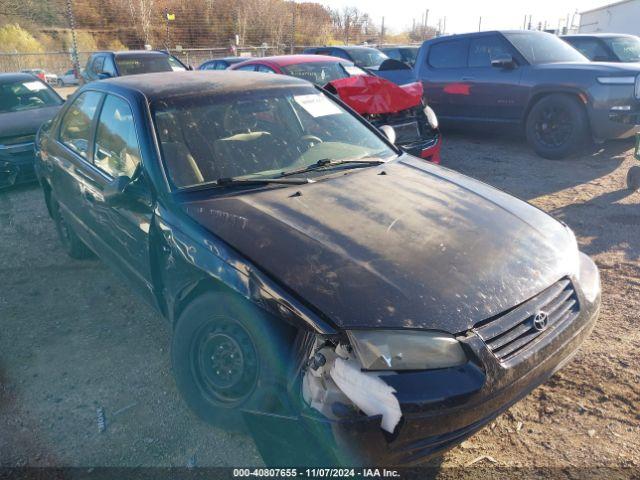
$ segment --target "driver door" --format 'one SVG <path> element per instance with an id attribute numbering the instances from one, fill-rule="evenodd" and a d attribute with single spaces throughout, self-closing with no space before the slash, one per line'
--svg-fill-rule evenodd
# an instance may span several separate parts
<path id="1" fill-rule="evenodd" d="M 152 290 L 149 251 L 149 233 L 153 210 L 152 197 L 141 167 L 142 161 L 133 110 L 128 102 L 121 97 L 108 94 L 105 99 L 99 115 L 94 137 L 93 160 L 93 168 L 88 173 L 88 185 L 83 199 L 95 217 L 94 224 L 95 243 L 99 246 L 102 256 L 109 259 L 131 282 L 131 284 L 153 303 L 154 299 Z M 102 194 L 109 183 L 121 175 L 134 179 L 120 199 L 112 204 L 106 202 Z"/>

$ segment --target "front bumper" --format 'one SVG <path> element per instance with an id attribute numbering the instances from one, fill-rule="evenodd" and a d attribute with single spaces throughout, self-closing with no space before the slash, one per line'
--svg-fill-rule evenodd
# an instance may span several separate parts
<path id="1" fill-rule="evenodd" d="M 440 132 L 436 132 L 433 137 L 425 140 L 424 139 L 413 143 L 399 145 L 404 151 L 410 154 L 427 160 L 437 164 L 441 164 L 441 158 L 440 154 L 442 141 Z"/>
<path id="2" fill-rule="evenodd" d="M 35 155 L 33 142 L 26 142 L 24 143 L 9 145 L 0 145 L 0 188 L 4 188 L 19 184 L 36 181 L 34 166 Z"/>
<path id="3" fill-rule="evenodd" d="M 606 86 L 600 85 L 597 92 L 592 93 L 594 99 L 587 109 L 593 137 L 597 140 L 603 140 L 629 138 L 640 131 L 640 99 L 635 98 L 632 86 Z M 628 108 L 628 110 L 621 110 L 621 108 Z"/>
<path id="4" fill-rule="evenodd" d="M 346 465 L 417 465 L 458 444 L 481 428 L 545 381 L 568 361 L 587 337 L 595 324 L 599 311 L 600 297 L 590 304 L 578 290 L 581 308 L 578 316 L 571 321 L 562 324 L 520 355 L 505 362 L 499 361 L 477 334 L 472 331 L 460 339 L 475 359 L 462 367 L 421 372 L 409 372 L 381 377 L 396 390 L 404 416 L 392 435 L 380 429 L 380 418 L 361 415 L 333 421 L 308 408 L 300 417 L 305 429 L 313 436 L 322 439 L 320 443 L 331 452 L 326 463 Z"/>

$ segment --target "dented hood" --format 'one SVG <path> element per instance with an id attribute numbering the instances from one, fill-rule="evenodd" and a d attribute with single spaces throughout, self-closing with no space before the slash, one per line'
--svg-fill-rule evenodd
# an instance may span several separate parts
<path id="1" fill-rule="evenodd" d="M 465 331 L 476 323 L 506 310 L 528 299 L 575 269 L 576 242 L 564 226 L 539 210 L 487 185 L 451 171 L 405 155 L 398 160 L 380 166 L 354 170 L 305 185 L 268 187 L 240 194 L 206 199 L 183 204 L 186 213 L 315 310 L 322 313 L 340 328 L 376 327 L 436 329 L 454 333 Z"/>
<path id="2" fill-rule="evenodd" d="M 421 82 L 415 82 L 400 86 L 388 80 L 376 76 L 360 75 L 332 81 L 328 84 L 329 90 L 335 91 L 342 101 L 361 114 L 381 114 L 398 112 L 422 104 L 423 88 Z"/>

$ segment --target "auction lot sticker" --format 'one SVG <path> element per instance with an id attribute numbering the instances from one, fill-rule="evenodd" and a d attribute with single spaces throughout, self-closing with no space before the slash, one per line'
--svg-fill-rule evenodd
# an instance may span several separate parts
<path id="1" fill-rule="evenodd" d="M 321 94 L 308 94 L 304 95 L 293 96 L 296 103 L 297 103 L 314 118 L 342 113 L 340 109 L 326 97 Z"/>

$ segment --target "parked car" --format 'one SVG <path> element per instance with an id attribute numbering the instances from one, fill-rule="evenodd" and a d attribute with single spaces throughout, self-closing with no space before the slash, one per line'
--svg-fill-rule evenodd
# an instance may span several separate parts
<path id="1" fill-rule="evenodd" d="M 337 47 L 327 46 L 325 47 L 313 47 L 307 48 L 302 52 L 305 54 L 312 54 L 330 56 L 341 58 L 352 62 L 359 67 L 374 71 L 376 71 L 384 61 L 388 59 L 386 55 L 376 48 L 363 46 L 347 46 Z"/>
<path id="2" fill-rule="evenodd" d="M 58 77 L 56 74 L 48 72 L 42 69 L 25 69 L 20 72 L 25 73 L 35 76 L 42 81 L 50 85 L 56 85 L 58 81 Z"/>
<path id="3" fill-rule="evenodd" d="M 180 71 L 184 71 L 190 69 L 175 57 L 163 51 L 152 51 L 142 50 L 140 51 L 118 51 L 120 52 L 107 51 L 97 52 L 90 55 L 84 73 L 84 80 L 87 82 L 115 77 L 141 74 L 146 73 Z"/>
<path id="4" fill-rule="evenodd" d="M 63 74 L 59 76 L 58 80 L 57 85 L 61 87 L 79 85 L 79 81 L 82 75 L 83 74 L 77 74 L 75 69 L 70 69 Z"/>
<path id="5" fill-rule="evenodd" d="M 636 191 L 640 190 L 640 166 L 634 165 L 629 169 L 627 176 L 627 187 L 632 190 Z M 636 137 L 635 155 L 635 159 L 640 161 L 640 133 Z"/>
<path id="6" fill-rule="evenodd" d="M 629 137 L 637 133 L 640 122 L 640 65 L 589 62 L 582 54 L 554 35 L 535 31 L 495 31 L 442 37 L 426 41 L 420 50 L 415 70 L 418 79 L 422 81 L 429 102 L 443 122 L 452 121 L 457 124 L 514 125 L 523 128 L 528 141 L 537 153 L 546 158 L 559 159 L 578 153 L 592 138 L 597 141 Z"/>
<path id="7" fill-rule="evenodd" d="M 640 62 L 640 38 L 633 35 L 599 33 L 592 34 L 583 34 L 567 35 L 560 37 L 565 41 L 582 53 L 584 56 L 593 61 L 616 62 Z"/>
<path id="8" fill-rule="evenodd" d="M 419 46 L 411 45 L 407 46 L 382 46 L 377 48 L 389 58 L 405 63 L 410 66 L 413 67 L 416 61 L 417 55 L 419 50 Z"/>
<path id="9" fill-rule="evenodd" d="M 19 73 L 0 74 L 0 188 L 6 187 L 35 180 L 34 165 L 34 141 L 36 133 L 41 124 L 49 120 L 56 114 L 63 102 L 62 98 L 48 85 L 31 74 Z"/>
<path id="10" fill-rule="evenodd" d="M 251 58 L 252 57 L 239 57 L 227 57 L 209 60 L 201 64 L 198 68 L 198 70 L 224 70 L 232 65 L 243 62 Z"/>
<path id="11" fill-rule="evenodd" d="M 173 368 L 177 385 L 189 406 L 204 420 L 217 424 L 245 419 L 262 451 L 292 455 L 300 465 L 299 451 L 322 452 L 332 464 L 362 463 L 380 465 L 415 463 L 460 443 L 552 375 L 569 359 L 594 326 L 600 305 L 600 284 L 597 266 L 579 250 L 572 230 L 534 207 L 478 181 L 403 153 L 367 122 L 310 82 L 283 75 L 219 71 L 140 75 L 95 82 L 81 87 L 39 135 L 37 168 L 46 203 L 67 253 L 80 258 L 90 249 L 116 270 L 171 323 Z"/>
<path id="12" fill-rule="evenodd" d="M 233 65 L 229 70 L 284 74 L 310 81 L 334 94 L 378 128 L 394 128 L 395 143 L 409 153 L 437 163 L 441 161 L 440 153 L 442 141 L 438 126 L 437 116 L 424 100 L 421 84 L 416 82 L 410 84 L 399 86 L 387 80 L 372 75 L 356 66 L 352 62 L 339 58 L 320 55 L 285 55 L 253 59 Z"/>

